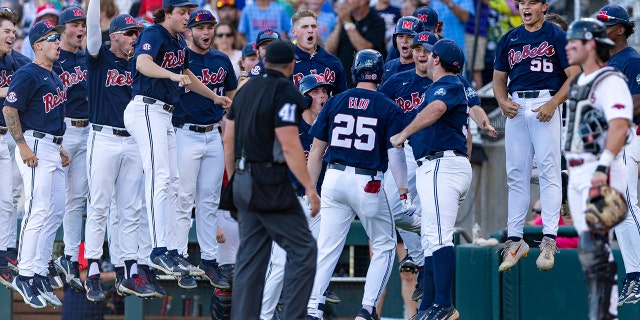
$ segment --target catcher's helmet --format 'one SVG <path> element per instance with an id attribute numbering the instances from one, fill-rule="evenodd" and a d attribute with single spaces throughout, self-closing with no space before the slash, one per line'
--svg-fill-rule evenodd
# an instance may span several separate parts
<path id="1" fill-rule="evenodd" d="M 393 34 L 393 46 L 397 49 L 396 39 L 397 35 L 402 34 L 406 34 L 414 36 L 418 33 L 423 31 L 423 24 L 421 20 L 416 17 L 412 16 L 404 16 L 399 19 L 396 24 L 394 33 Z"/>
<path id="2" fill-rule="evenodd" d="M 608 124 L 604 114 L 600 109 L 590 108 L 583 113 L 581 118 L 581 122 L 579 125 L 579 132 L 584 145 L 584 150 L 589 152 L 596 153 L 600 153 L 600 147 L 597 140 L 605 133 L 608 128 Z"/>
<path id="3" fill-rule="evenodd" d="M 567 40 L 577 39 L 586 40 L 594 40 L 597 42 L 608 45 L 613 46 L 614 42 L 607 37 L 606 26 L 601 22 L 595 19 L 589 18 L 583 18 L 573 22 L 569 27 L 566 34 Z"/>
<path id="4" fill-rule="evenodd" d="M 599 187 L 592 187 L 589 192 L 589 198 L 585 212 L 585 218 L 590 230 L 595 233 L 605 234 L 615 226 L 622 222 L 626 218 L 627 212 L 627 205 L 626 200 L 623 194 L 609 186 L 601 186 Z"/>
<path id="5" fill-rule="evenodd" d="M 384 60 L 382 56 L 378 51 L 371 49 L 365 49 L 358 52 L 354 58 L 353 64 L 351 68 L 352 78 L 354 83 L 363 82 L 369 82 L 380 83 L 382 80 L 382 76 L 384 72 Z"/>

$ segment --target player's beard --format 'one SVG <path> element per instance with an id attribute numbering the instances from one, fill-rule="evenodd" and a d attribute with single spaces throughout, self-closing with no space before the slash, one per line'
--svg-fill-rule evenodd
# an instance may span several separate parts
<path id="1" fill-rule="evenodd" d="M 205 51 L 209 50 L 210 47 L 203 44 L 203 42 L 198 39 L 197 40 L 194 36 L 193 38 L 193 42 L 194 46 L 201 50 Z"/>

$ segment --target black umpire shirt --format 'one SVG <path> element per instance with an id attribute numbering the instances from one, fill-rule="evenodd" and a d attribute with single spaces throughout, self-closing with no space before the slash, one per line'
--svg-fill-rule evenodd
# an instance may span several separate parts
<path id="1" fill-rule="evenodd" d="M 292 82 L 281 72 L 271 69 L 266 69 L 262 74 L 249 80 L 236 94 L 228 114 L 228 119 L 234 121 L 235 151 L 235 159 L 245 158 L 246 162 L 266 162 L 285 163 L 284 155 L 280 144 L 276 138 L 275 133 L 276 128 L 292 125 L 298 126 L 305 103 L 303 96 Z"/>

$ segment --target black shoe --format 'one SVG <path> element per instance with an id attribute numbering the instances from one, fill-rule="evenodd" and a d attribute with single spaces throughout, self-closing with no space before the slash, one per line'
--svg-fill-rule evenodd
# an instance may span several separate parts
<path id="1" fill-rule="evenodd" d="M 211 284 L 213 286 L 220 289 L 227 290 L 231 288 L 227 280 L 223 276 L 219 267 L 217 263 L 215 264 L 210 264 L 202 263 L 197 267 L 205 272 L 204 278 L 208 280 Z"/>
<path id="2" fill-rule="evenodd" d="M 193 289 L 197 288 L 197 284 L 195 279 L 194 277 L 190 275 L 185 275 L 187 276 L 180 276 L 176 277 L 178 281 L 178 286 L 184 289 Z"/>
<path id="3" fill-rule="evenodd" d="M 59 273 L 63 273 L 65 276 L 65 280 L 69 285 L 73 289 L 80 292 L 84 292 L 84 288 L 79 278 L 79 263 L 76 261 L 72 261 L 68 260 L 63 256 L 58 257 L 54 262 L 55 267 Z"/>
<path id="4" fill-rule="evenodd" d="M 459 318 L 459 314 L 453 305 L 446 307 L 434 304 L 431 308 L 427 320 L 455 320 Z"/>
<path id="5" fill-rule="evenodd" d="M 41 297 L 34 285 L 34 277 L 26 277 L 23 281 L 19 276 L 14 278 L 12 286 L 23 298 L 24 302 L 28 305 L 34 308 L 45 308 L 47 305 L 47 303 L 43 297 Z"/>
<path id="6" fill-rule="evenodd" d="M 201 276 L 205 275 L 205 272 L 192 264 L 186 259 L 185 259 L 183 255 L 175 255 L 173 257 L 175 261 L 181 269 L 184 269 L 189 271 L 189 275 L 194 276 Z"/>
<path id="7" fill-rule="evenodd" d="M 142 298 L 150 298 L 155 297 L 155 290 L 150 286 L 148 284 L 145 279 L 138 275 L 128 279 L 123 279 L 119 286 L 119 290 L 124 293 L 130 294 L 131 295 L 135 295 Z"/>
<path id="8" fill-rule="evenodd" d="M 404 259 L 400 262 L 399 266 L 400 272 L 404 272 L 417 273 L 418 271 L 418 267 L 416 263 L 412 260 L 411 256 L 407 255 L 406 255 Z"/>
<path id="9" fill-rule="evenodd" d="M 7 250 L 6 258 L 8 263 L 8 267 L 15 271 L 16 275 L 18 272 L 18 264 L 17 253 L 18 253 L 17 249 L 13 248 L 10 249 L 12 250 Z"/>
<path id="10" fill-rule="evenodd" d="M 179 263 L 175 257 L 170 255 L 169 252 L 164 253 L 164 254 L 156 256 L 151 255 L 151 263 L 150 267 L 153 267 L 164 272 L 169 275 L 178 276 L 183 276 L 189 274 L 189 270 L 181 267 Z"/>
<path id="11" fill-rule="evenodd" d="M 361 310 L 356 317 L 355 320 L 378 320 L 379 318 L 376 312 L 376 310 L 374 307 L 373 310 L 370 314 L 367 310 L 363 309 L 361 309 Z"/>
<path id="12" fill-rule="evenodd" d="M 414 293 L 413 292 L 412 299 L 413 301 L 417 301 L 421 299 L 423 295 L 423 289 L 424 269 L 422 269 L 422 272 L 418 272 L 417 281 Z"/>
<path id="13" fill-rule="evenodd" d="M 325 291 L 324 295 L 326 299 L 326 302 L 334 304 L 339 304 L 341 301 L 341 299 L 329 286 Z"/>
<path id="14" fill-rule="evenodd" d="M 62 306 L 62 303 L 53 292 L 53 290 L 49 283 L 48 278 L 44 276 L 35 274 L 33 283 L 35 288 L 39 295 L 49 304 L 56 308 Z"/>
<path id="15" fill-rule="evenodd" d="M 105 295 L 101 285 L 99 274 L 95 276 L 91 276 L 86 278 L 85 282 L 86 296 L 89 301 L 96 302 L 100 302 L 105 300 Z"/>
<path id="16" fill-rule="evenodd" d="M 13 279 L 17 276 L 17 274 L 14 270 L 7 266 L 0 266 L 0 284 L 4 285 L 5 286 L 9 289 L 13 289 L 12 286 Z"/>
<path id="17" fill-rule="evenodd" d="M 162 298 L 166 296 L 167 294 L 166 290 L 161 286 L 157 280 L 157 276 L 155 273 L 155 271 L 149 268 L 146 268 L 141 271 L 141 269 L 139 269 L 139 273 L 142 278 L 153 288 L 155 297 Z"/>
<path id="18" fill-rule="evenodd" d="M 62 289 L 64 286 L 63 282 L 59 274 L 54 265 L 52 260 L 50 260 L 48 264 L 48 279 L 51 286 L 54 290 Z"/>

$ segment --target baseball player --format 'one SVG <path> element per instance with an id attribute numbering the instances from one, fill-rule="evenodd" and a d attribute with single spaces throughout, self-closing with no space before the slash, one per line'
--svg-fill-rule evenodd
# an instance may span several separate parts
<path id="1" fill-rule="evenodd" d="M 615 228 L 616 235 L 623 259 L 626 274 L 617 306 L 627 303 L 635 303 L 640 301 L 640 248 L 635 244 L 640 243 L 640 228 L 637 223 L 640 216 L 637 191 L 638 164 L 640 160 L 640 138 L 638 134 L 637 125 L 640 121 L 640 114 L 636 110 L 640 105 L 640 56 L 634 48 L 628 46 L 627 38 L 634 33 L 635 22 L 630 21 L 628 13 L 623 7 L 616 5 L 610 5 L 602 8 L 596 18 L 607 27 L 607 36 L 616 44 L 610 49 L 611 57 L 606 64 L 625 74 L 634 105 L 634 131 L 633 140 L 624 148 L 623 156 L 627 171 L 627 183 L 626 196 L 628 200 L 628 212 L 626 220 Z"/>
<path id="2" fill-rule="evenodd" d="M 570 64 L 580 66 L 583 71 L 572 83 L 568 99 L 568 117 L 565 140 L 563 146 L 570 171 L 568 193 L 570 209 L 575 227 L 579 235 L 578 254 L 585 276 L 588 292 L 588 320 L 616 319 L 616 307 L 610 308 L 612 287 L 616 282 L 615 277 L 617 268 L 608 245 L 608 229 L 614 225 L 606 225 L 608 220 L 595 221 L 615 212 L 617 208 L 623 216 L 626 212 L 626 198 L 623 194 L 627 185 L 626 169 L 621 151 L 628 140 L 630 124 L 633 116 L 633 104 L 630 92 L 623 75 L 614 69 L 604 66 L 610 55 L 610 49 L 616 44 L 607 37 L 607 28 L 600 22 L 594 19 L 581 19 L 572 23 L 567 32 L 566 54 Z M 606 209 L 601 200 L 596 200 L 595 196 L 599 196 L 607 202 L 614 200 Z"/>
<path id="3" fill-rule="evenodd" d="M 393 47 L 399 51 L 399 57 L 388 61 L 385 64 L 385 72 L 383 76 L 383 82 L 396 73 L 414 69 L 415 65 L 411 48 L 414 38 L 418 33 L 423 31 L 423 25 L 421 20 L 413 16 L 406 16 L 401 18 L 397 21 L 393 35 Z"/>
<path id="4" fill-rule="evenodd" d="M 441 34 L 442 30 L 442 22 L 439 20 L 437 12 L 427 6 L 423 6 L 418 8 L 413 12 L 412 16 L 417 17 L 422 23 L 423 27 L 423 31 L 432 33 L 436 35 L 438 39 L 442 38 Z M 398 48 L 394 47 L 389 50 L 386 59 L 387 62 L 396 59 L 400 57 L 400 52 Z"/>
<path id="5" fill-rule="evenodd" d="M 180 33 L 185 31 L 189 18 L 189 9 L 195 6 L 190 1 L 176 0 L 163 0 L 162 10 L 158 10 L 154 16 L 155 24 L 144 30 L 136 41 L 133 60 L 132 74 L 133 82 L 133 99 L 124 111 L 124 123 L 127 130 L 135 139 L 141 155 L 145 177 L 144 187 L 150 234 L 153 250 L 150 256 L 150 265 L 170 275 L 184 276 L 192 272 L 199 273 L 197 269 L 176 254 L 178 249 L 183 251 L 167 240 L 167 228 L 171 228 L 177 223 L 176 210 L 176 201 L 178 185 L 177 152 L 175 133 L 171 120 L 174 107 L 179 101 L 180 94 L 186 88 L 204 96 L 225 107 L 232 101 L 228 98 L 219 96 L 202 84 L 189 69 L 190 59 L 185 40 Z"/>
<path id="6" fill-rule="evenodd" d="M 312 74 L 322 75 L 325 81 L 333 87 L 333 94 L 341 93 L 347 89 L 345 74 L 341 63 L 336 57 L 317 44 L 318 32 L 317 16 L 311 10 L 300 10 L 293 15 L 292 20 L 293 25 L 292 32 L 293 36 L 296 37 L 296 45 L 295 50 L 297 58 L 292 77 L 293 83 L 298 86 L 302 78 L 307 75 Z"/>
<path id="7" fill-rule="evenodd" d="M 266 49 L 269 43 L 276 39 L 280 39 L 281 38 L 280 34 L 276 31 L 269 29 L 259 32 L 256 38 L 256 45 L 259 62 L 249 71 L 249 78 L 254 77 L 260 74 L 265 68 L 263 60 L 264 56 L 265 58 Z"/>
<path id="8" fill-rule="evenodd" d="M 506 167 L 509 187 L 508 206 L 508 239 L 504 246 L 503 255 L 504 259 L 499 268 L 499 272 L 504 272 L 515 266 L 520 259 L 528 254 L 529 248 L 522 238 L 524 222 L 529 209 L 530 195 L 530 180 L 533 157 L 535 153 L 540 174 L 539 180 L 542 206 L 543 236 L 540 254 L 536 262 L 537 267 L 545 272 L 554 266 L 554 255 L 557 249 L 555 243 L 562 199 L 560 138 L 561 134 L 561 112 L 557 107 L 565 100 L 570 81 L 580 69 L 576 66 L 569 66 L 563 48 L 567 43 L 564 31 L 552 23 L 544 20 L 544 15 L 548 8 L 547 0 L 528 0 L 519 2 L 519 11 L 523 21 L 522 25 L 511 30 L 500 39 L 496 51 L 494 78 L 494 95 L 506 118 L 505 135 Z M 511 80 L 507 86 L 507 79 Z"/>
<path id="9" fill-rule="evenodd" d="M 86 32 L 86 18 L 82 9 L 75 7 L 71 7 L 61 12 L 59 24 L 66 29 L 61 35 L 61 48 L 60 57 L 54 65 L 54 71 L 59 75 L 65 86 L 67 96 L 65 121 L 68 127 L 65 133 L 64 146 L 72 160 L 70 166 L 65 171 L 67 182 L 65 212 L 63 224 L 64 230 L 64 255 L 55 260 L 55 265 L 59 272 L 65 274 L 66 280 L 73 289 L 80 291 L 85 291 L 79 277 L 78 262 L 78 252 L 81 239 L 82 225 L 82 216 L 85 210 L 88 193 L 86 162 L 87 141 L 89 132 L 88 106 L 86 84 L 87 69 L 85 53 L 81 49 Z"/>
<path id="10" fill-rule="evenodd" d="M 19 245 L 19 276 L 15 277 L 12 284 L 13 288 L 18 291 L 28 305 L 35 308 L 42 308 L 49 304 L 60 307 L 61 303 L 54 294 L 47 278 L 48 270 L 48 262 L 51 256 L 55 234 L 61 224 L 64 213 L 64 194 L 65 178 L 63 168 L 69 165 L 70 159 L 65 149 L 61 146 L 66 126 L 64 120 L 64 103 L 67 97 L 63 83 L 56 73 L 52 71 L 54 62 L 58 59 L 60 52 L 60 33 L 64 28 L 45 20 L 37 23 L 30 30 L 29 39 L 35 53 L 34 62 L 22 67 L 14 74 L 5 99 L 3 111 L 6 124 L 17 145 L 16 149 L 20 156 L 16 163 L 20 170 L 25 188 L 25 215 L 22 221 Z"/>
<path id="11" fill-rule="evenodd" d="M 0 115 L 0 171 L 4 173 L 0 177 L 0 218 L 3 222 L 0 226 L 0 282 L 10 289 L 12 280 L 17 275 L 17 271 L 9 267 L 10 259 L 14 266 L 17 264 L 15 253 L 17 255 L 16 246 L 17 212 L 13 202 L 14 178 L 12 174 L 14 166 L 8 144 L 8 140 L 13 140 L 7 135 L 8 131 L 4 118 Z M 5 11 L 0 11 L 0 100 L 3 104 L 13 75 L 17 69 L 23 65 L 20 61 L 14 59 L 12 52 L 15 39 L 15 26 L 16 22 L 13 14 Z"/>
<path id="12" fill-rule="evenodd" d="M 406 159 L 402 150 L 392 148 L 387 139 L 400 131 L 402 124 L 402 111 L 388 98 L 375 90 L 381 81 L 384 70 L 383 56 L 375 50 L 365 49 L 357 53 L 353 60 L 352 77 L 356 86 L 328 100 L 309 132 L 314 138 L 308 160 L 308 168 L 314 183 L 318 180 L 323 159 L 328 164 L 323 183 L 321 205 L 322 216 L 318 244 L 317 272 L 307 310 L 312 319 L 321 319 L 324 312 L 318 307 L 326 301 L 323 295 L 327 287 L 345 241 L 352 220 L 358 215 L 371 242 L 372 259 L 367 273 L 361 311 L 357 314 L 356 320 L 378 319 L 375 307 L 388 280 L 393 263 L 396 243 L 394 221 L 384 195 L 383 172 L 389 167 L 394 173 L 399 194 L 406 196 L 407 190 Z"/>
<path id="13" fill-rule="evenodd" d="M 102 46 L 99 22 L 100 10 L 99 3 L 90 2 L 88 9 L 87 36 L 87 63 L 88 69 L 87 84 L 89 103 L 90 134 L 87 143 L 87 172 L 90 195 L 85 230 L 85 257 L 88 261 L 88 272 L 85 284 L 87 299 L 96 302 L 104 300 L 105 296 L 101 286 L 99 264 L 108 220 L 115 220 L 116 224 L 109 224 L 112 233 L 117 233 L 116 239 L 109 237 L 110 242 L 117 242 L 111 248 L 118 247 L 116 266 L 124 264 L 123 280 L 118 285 L 118 290 L 141 297 L 150 297 L 155 294 L 148 283 L 138 278 L 138 239 L 129 235 L 137 233 L 142 209 L 142 163 L 135 141 L 124 127 L 123 115 L 131 94 L 131 74 L 129 58 L 133 55 L 133 44 L 141 29 L 132 17 L 126 14 L 118 15 L 111 21 L 109 30 L 111 47 Z M 112 209 L 112 198 L 116 204 Z"/>
<path id="14" fill-rule="evenodd" d="M 391 137 L 392 144 L 397 147 L 402 147 L 406 139 L 411 136 L 413 151 L 419 167 L 416 171 L 416 185 L 422 208 L 422 245 L 425 251 L 425 267 L 423 297 L 416 319 L 458 319 L 458 312 L 451 302 L 451 291 L 455 262 L 453 246 L 453 232 L 459 206 L 465 198 L 471 181 L 471 166 L 467 157 L 468 151 L 467 145 L 470 138 L 467 127 L 469 112 L 466 90 L 457 74 L 463 70 L 464 55 L 459 46 L 449 39 L 441 39 L 433 45 L 431 54 L 428 59 L 427 76 L 434 81 L 425 94 L 425 100 L 419 108 L 419 112 L 412 122 L 396 136 Z M 439 139 L 433 139 L 437 133 Z"/>
<path id="15" fill-rule="evenodd" d="M 224 170 L 224 155 L 219 128 L 219 124 L 225 111 L 223 107 L 196 93 L 188 91 L 181 95 L 172 119 L 175 128 L 178 156 L 178 171 L 180 178 L 177 209 L 178 217 L 176 227 L 169 229 L 170 239 L 175 239 L 174 247 L 178 248 L 177 253 L 186 257 L 187 253 L 188 235 L 191 224 L 191 214 L 195 199 L 196 211 L 196 229 L 201 252 L 200 274 L 190 272 L 194 275 L 204 275 L 215 288 L 227 289 L 231 287 L 221 274 L 217 261 L 217 243 L 212 232 L 217 226 L 217 215 Z M 196 10 L 191 13 L 188 25 L 192 40 L 188 48 L 190 63 L 190 69 L 201 82 L 219 95 L 233 96 L 238 83 L 231 62 L 224 53 L 210 48 L 213 37 L 216 20 L 208 10 Z M 196 287 L 195 279 L 188 275 L 180 278 L 178 283 L 181 288 L 191 289 Z"/>

